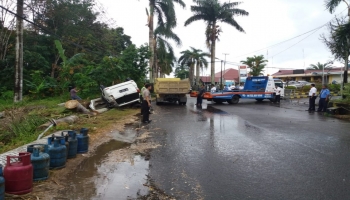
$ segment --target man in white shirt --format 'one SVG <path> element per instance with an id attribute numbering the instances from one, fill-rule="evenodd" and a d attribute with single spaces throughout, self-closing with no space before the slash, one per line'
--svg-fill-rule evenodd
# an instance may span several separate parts
<path id="1" fill-rule="evenodd" d="M 275 96 L 275 101 L 276 103 L 280 103 L 281 88 L 276 85 L 274 90 L 275 92 L 276 98 Z"/>
<path id="2" fill-rule="evenodd" d="M 235 89 L 235 85 L 231 85 L 229 89 L 232 90 L 234 90 Z"/>
<path id="3" fill-rule="evenodd" d="M 215 91 L 217 90 L 215 86 L 215 85 L 213 85 L 210 91 L 211 91 L 211 93 L 217 92 Z"/>
<path id="4" fill-rule="evenodd" d="M 315 101 L 317 97 L 316 95 L 317 91 L 316 87 L 315 89 L 315 84 L 311 84 L 311 88 L 309 92 L 309 107 L 307 111 L 315 111 Z"/>

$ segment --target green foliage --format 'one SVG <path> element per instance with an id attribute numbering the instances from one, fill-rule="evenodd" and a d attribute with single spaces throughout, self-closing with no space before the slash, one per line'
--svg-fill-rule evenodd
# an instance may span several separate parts
<path id="1" fill-rule="evenodd" d="M 296 90 L 296 87 L 292 86 L 288 86 L 284 88 L 287 89 Z"/>
<path id="2" fill-rule="evenodd" d="M 248 66 L 248 68 L 252 71 L 248 72 L 253 76 L 259 76 L 264 75 L 261 73 L 265 70 L 264 69 L 267 64 L 268 60 L 265 60 L 263 55 L 259 55 L 261 56 L 247 57 L 247 59 L 245 60 L 240 62 L 242 63 Z"/>
<path id="3" fill-rule="evenodd" d="M 340 90 L 341 85 L 339 84 L 332 84 L 328 85 L 329 90 L 333 92 L 339 92 Z"/>
<path id="4" fill-rule="evenodd" d="M 331 67 L 332 61 L 331 63 L 331 61 L 329 62 L 321 64 L 319 61 L 317 64 L 310 64 L 310 67 L 307 69 L 314 70 L 319 70 L 326 69 L 324 70 L 332 68 Z"/>

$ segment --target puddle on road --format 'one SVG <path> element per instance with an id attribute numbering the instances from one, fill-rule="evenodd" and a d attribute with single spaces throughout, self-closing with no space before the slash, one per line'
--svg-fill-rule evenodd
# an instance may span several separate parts
<path id="1" fill-rule="evenodd" d="M 137 155 L 129 159 L 131 161 L 120 162 L 116 162 L 114 158 L 116 154 L 112 153 L 123 148 L 129 148 L 130 144 L 114 140 L 108 142 L 97 147 L 94 155 L 84 160 L 81 164 L 77 166 L 76 170 L 69 175 L 68 181 L 64 191 L 61 191 L 65 199 L 83 200 L 92 199 L 125 199 L 136 198 L 140 196 L 148 195 L 149 189 L 143 184 L 147 183 L 147 175 L 149 172 L 149 161 L 146 161 L 142 156 Z"/>

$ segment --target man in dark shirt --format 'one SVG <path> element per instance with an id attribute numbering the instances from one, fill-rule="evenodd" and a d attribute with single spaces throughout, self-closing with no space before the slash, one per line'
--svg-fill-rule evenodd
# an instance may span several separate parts
<path id="1" fill-rule="evenodd" d="M 202 102 L 205 91 L 206 92 L 204 88 L 204 85 L 201 85 L 201 87 L 197 96 L 197 101 L 196 105 L 198 106 L 202 106 Z"/>
<path id="2" fill-rule="evenodd" d="M 75 86 L 73 86 L 73 87 L 70 91 L 70 95 L 72 100 L 81 100 L 81 99 L 77 94 L 77 92 L 79 92 L 79 90 L 77 90 Z"/>

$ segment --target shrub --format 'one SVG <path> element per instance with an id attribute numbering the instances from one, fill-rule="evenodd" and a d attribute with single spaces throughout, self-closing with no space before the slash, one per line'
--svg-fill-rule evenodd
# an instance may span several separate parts
<path id="1" fill-rule="evenodd" d="M 340 86 L 342 85 L 338 84 L 331 84 L 329 85 L 328 86 L 329 90 L 333 92 L 337 92 L 340 91 Z"/>
<path id="2" fill-rule="evenodd" d="M 296 87 L 292 86 L 288 86 L 286 87 L 285 88 L 285 89 L 289 89 L 296 90 Z"/>

